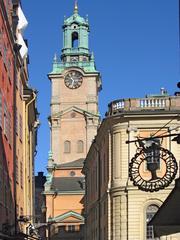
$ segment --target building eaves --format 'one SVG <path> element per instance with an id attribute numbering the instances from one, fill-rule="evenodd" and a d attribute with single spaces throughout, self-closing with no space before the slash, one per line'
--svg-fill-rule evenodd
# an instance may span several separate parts
<path id="1" fill-rule="evenodd" d="M 78 159 L 74 161 L 66 163 L 56 165 L 56 169 L 65 169 L 78 168 L 82 168 L 84 164 L 84 160 L 86 159 L 82 158 L 79 158 L 81 159 Z"/>
<path id="2" fill-rule="evenodd" d="M 53 190 L 57 192 L 77 192 L 75 191 L 79 192 L 84 191 L 84 186 L 83 188 L 84 182 L 84 177 L 54 177 L 52 181 L 51 190 Z"/>

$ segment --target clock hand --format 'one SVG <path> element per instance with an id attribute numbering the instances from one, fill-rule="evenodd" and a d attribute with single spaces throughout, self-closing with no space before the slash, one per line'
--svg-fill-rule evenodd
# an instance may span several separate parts
<path id="1" fill-rule="evenodd" d="M 75 81 L 74 80 L 72 77 L 70 77 L 72 81 L 71 86 L 73 86 Z"/>

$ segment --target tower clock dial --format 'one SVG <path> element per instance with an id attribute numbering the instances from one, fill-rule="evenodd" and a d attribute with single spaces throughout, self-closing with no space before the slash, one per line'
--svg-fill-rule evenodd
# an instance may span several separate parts
<path id="1" fill-rule="evenodd" d="M 66 86 L 71 89 L 76 89 L 80 87 L 83 81 L 83 77 L 81 73 L 77 71 L 73 70 L 69 72 L 68 72 L 65 77 L 65 80 L 64 81 Z"/>

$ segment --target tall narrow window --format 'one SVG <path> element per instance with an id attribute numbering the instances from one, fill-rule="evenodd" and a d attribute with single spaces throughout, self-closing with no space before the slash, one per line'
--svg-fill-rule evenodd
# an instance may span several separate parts
<path id="1" fill-rule="evenodd" d="M 21 98 L 23 94 L 23 87 L 22 82 L 23 81 L 19 80 L 19 93 Z"/>
<path id="2" fill-rule="evenodd" d="M 7 138 L 8 136 L 8 116 L 7 105 L 5 101 L 4 104 L 4 133 Z"/>
<path id="3" fill-rule="evenodd" d="M 16 133 L 18 136 L 18 111 L 16 107 L 16 113 L 15 126 Z"/>
<path id="4" fill-rule="evenodd" d="M 12 117 L 10 111 L 9 113 L 9 142 L 11 146 L 12 144 Z"/>
<path id="5" fill-rule="evenodd" d="M 77 32 L 73 32 L 72 35 L 72 48 L 78 48 L 79 46 L 79 37 Z"/>
<path id="6" fill-rule="evenodd" d="M 4 52 L 3 56 L 5 57 L 3 58 L 5 66 L 7 67 L 7 54 L 8 50 L 5 44 L 4 45 L 4 49 L 3 47 Z"/>
<path id="7" fill-rule="evenodd" d="M 22 123 L 23 125 L 22 121 L 22 117 L 20 113 L 19 116 L 19 135 L 21 142 L 22 140 L 23 134 L 23 130 L 22 127 L 23 129 Z"/>
<path id="8" fill-rule="evenodd" d="M 3 37 L 3 33 L 1 27 L 0 28 L 0 53 L 2 56 L 2 47 Z"/>
<path id="9" fill-rule="evenodd" d="M 5 184 L 4 193 L 4 204 L 6 208 L 7 206 L 7 200 L 8 202 L 7 197 L 7 186 Z"/>
<path id="10" fill-rule="evenodd" d="M 64 153 L 70 153 L 71 151 L 71 142 L 69 141 L 65 141 L 64 144 Z"/>
<path id="11" fill-rule="evenodd" d="M 83 153 L 84 151 L 84 144 L 82 140 L 79 140 L 77 143 L 77 152 L 79 153 Z"/>
<path id="12" fill-rule="evenodd" d="M 2 129 L 2 94 L 0 90 L 0 126 Z"/>
<path id="13" fill-rule="evenodd" d="M 148 225 L 148 224 L 158 210 L 158 206 L 154 205 L 150 205 L 147 207 L 146 214 L 146 239 L 148 240 L 152 240 L 156 239 L 154 237 L 153 227 L 152 225 Z"/>
<path id="14" fill-rule="evenodd" d="M 16 183 L 19 183 L 19 170 L 18 161 L 18 157 L 16 155 Z"/>
<path id="15" fill-rule="evenodd" d="M 20 163 L 20 183 L 22 189 L 23 187 L 23 165 L 21 161 Z"/>

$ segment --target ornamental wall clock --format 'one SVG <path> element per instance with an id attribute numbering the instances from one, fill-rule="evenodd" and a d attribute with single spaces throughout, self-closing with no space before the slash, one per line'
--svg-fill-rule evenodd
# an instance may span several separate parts
<path id="1" fill-rule="evenodd" d="M 178 169 L 176 160 L 173 154 L 168 150 L 163 148 L 158 144 L 154 141 L 147 141 L 146 144 L 141 142 L 141 147 L 137 148 L 137 152 L 132 159 L 129 165 L 129 174 L 130 178 L 134 185 L 138 187 L 141 190 L 149 192 L 160 191 L 158 190 L 163 189 L 168 186 L 172 182 L 176 175 Z"/>

